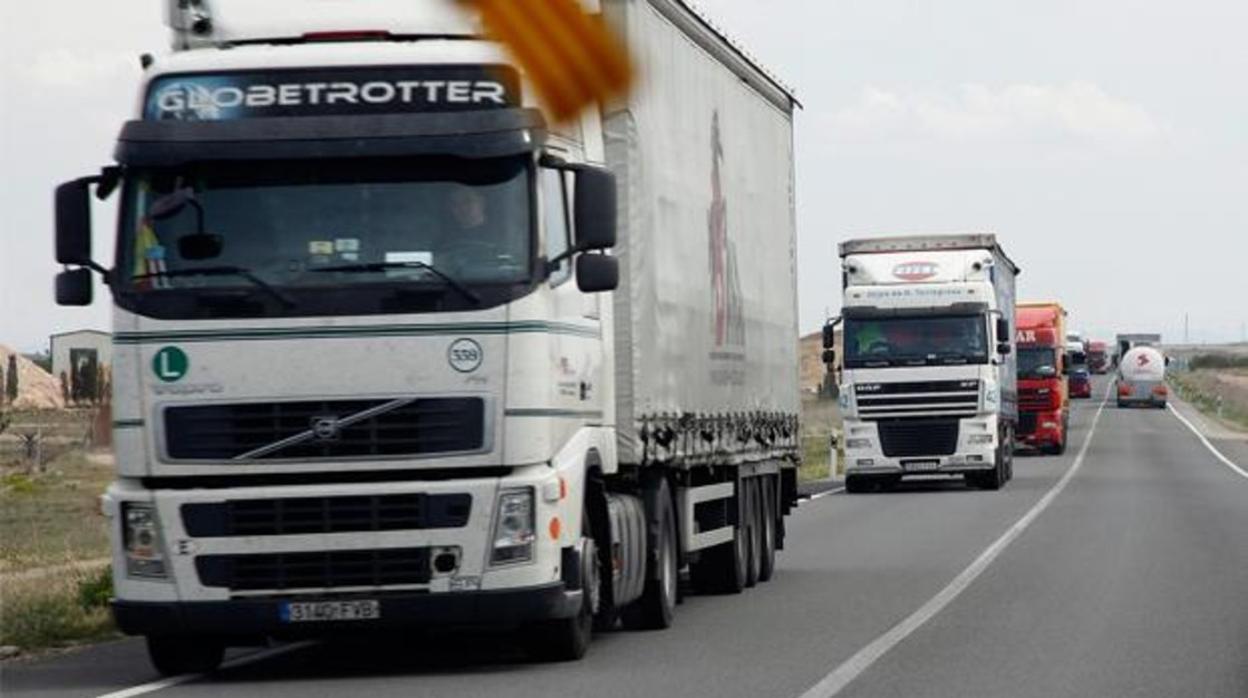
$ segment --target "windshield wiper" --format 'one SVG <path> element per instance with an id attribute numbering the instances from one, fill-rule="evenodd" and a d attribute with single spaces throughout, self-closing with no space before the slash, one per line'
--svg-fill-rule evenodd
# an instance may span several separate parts
<path id="1" fill-rule="evenodd" d="M 154 278 L 169 278 L 199 276 L 235 276 L 246 279 L 258 288 L 277 300 L 288 309 L 293 308 L 297 305 L 295 301 L 272 285 L 245 268 L 233 266 L 216 266 L 154 272 L 132 276 L 131 280 L 140 280 Z"/>
<path id="2" fill-rule="evenodd" d="M 417 261 L 404 261 L 402 262 L 380 262 L 339 265 L 311 268 L 309 272 L 358 272 L 362 273 L 379 272 L 395 269 L 419 269 L 426 270 L 445 282 L 447 286 L 453 289 L 475 305 L 480 305 L 482 301 L 478 295 L 460 282 L 428 263 Z"/>

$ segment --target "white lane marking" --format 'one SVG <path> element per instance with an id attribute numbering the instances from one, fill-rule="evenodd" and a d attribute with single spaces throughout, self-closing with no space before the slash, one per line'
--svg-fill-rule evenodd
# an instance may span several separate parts
<path id="1" fill-rule="evenodd" d="M 806 501 L 812 501 L 816 500 L 838 493 L 842 492 L 846 489 L 843 487 L 814 494 L 808 497 Z"/>
<path id="2" fill-rule="evenodd" d="M 207 675 L 202 673 L 192 673 L 173 676 L 167 678 L 98 696 L 98 698 L 130 698 L 158 691 L 195 680 Z M 224 663 L 219 670 L 232 669 L 279 656 L 312 645 L 312 641 L 305 641 L 282 646 L 246 655 Z"/>
<path id="3" fill-rule="evenodd" d="M 1096 412 L 1088 433 L 1074 462 L 1058 482 L 1021 518 L 987 548 L 948 585 L 909 616 L 861 649 L 815 685 L 802 694 L 801 698 L 829 698 L 835 696 L 889 651 L 939 613 L 971 585 L 991 564 L 1060 494 L 1082 466 L 1100 418 L 1109 397 L 1108 392 Z"/>
<path id="4" fill-rule="evenodd" d="M 1203 445 L 1219 460 L 1233 471 L 1243 477 L 1248 478 L 1248 472 L 1241 468 L 1220 452 L 1198 428 L 1190 421 L 1177 411 L 1177 409 L 1171 404 L 1167 404 L 1167 409 L 1198 438 Z"/>

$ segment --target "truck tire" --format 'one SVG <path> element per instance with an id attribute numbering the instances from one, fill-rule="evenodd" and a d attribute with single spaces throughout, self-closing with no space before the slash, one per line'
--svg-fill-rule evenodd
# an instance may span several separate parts
<path id="1" fill-rule="evenodd" d="M 642 630 L 666 629 L 671 626 L 678 598 L 679 578 L 679 554 L 676 521 L 669 488 L 665 480 L 660 480 L 656 490 L 647 500 L 653 502 L 656 509 L 654 517 L 657 527 L 653 548 L 656 552 L 655 557 L 650 560 L 655 569 L 647 571 L 647 579 L 642 597 L 624 609 L 622 616 L 624 628 Z"/>
<path id="2" fill-rule="evenodd" d="M 212 672 L 220 666 L 224 657 L 224 644 L 212 638 L 192 635 L 154 636 L 148 635 L 146 639 L 147 650 L 152 664 L 162 676 Z"/>
<path id="3" fill-rule="evenodd" d="M 699 561 L 691 566 L 691 576 L 697 588 L 708 593 L 731 594 L 740 594 L 745 588 L 748 546 L 743 526 L 744 518 L 740 500 L 744 482 L 738 492 L 738 497 L 730 500 L 728 506 L 737 505 L 740 512 L 733 540 L 702 551 Z M 719 520 L 712 523 L 710 529 L 727 524 L 727 517 L 721 513 Z"/>
<path id="4" fill-rule="evenodd" d="M 869 489 L 869 483 L 863 476 L 847 475 L 845 482 L 845 492 L 849 494 L 858 494 L 867 492 Z"/>
<path id="5" fill-rule="evenodd" d="M 544 621 L 535 624 L 529 651 L 538 660 L 556 662 L 580 660 L 585 654 L 591 641 L 595 624 L 595 615 L 602 590 L 601 558 L 597 551 L 589 521 L 588 508 L 582 514 L 583 540 L 587 539 L 583 547 L 585 554 L 581 556 L 582 572 L 582 604 L 574 617 Z"/>
<path id="6" fill-rule="evenodd" d="M 761 488 L 762 494 L 762 551 L 759 570 L 759 582 L 768 582 L 774 575 L 777 544 L 776 505 L 776 494 L 772 476 L 762 478 Z"/>
<path id="7" fill-rule="evenodd" d="M 747 539 L 749 549 L 746 572 L 746 588 L 754 587 L 758 582 L 761 565 L 762 547 L 761 520 L 762 520 L 759 491 L 759 477 L 751 477 L 745 481 L 744 489 L 746 496 L 745 514 L 744 519 L 748 533 Z"/>

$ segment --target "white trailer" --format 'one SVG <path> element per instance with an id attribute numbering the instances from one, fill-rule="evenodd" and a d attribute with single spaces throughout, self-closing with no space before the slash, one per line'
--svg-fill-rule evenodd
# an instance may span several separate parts
<path id="1" fill-rule="evenodd" d="M 796 492 L 798 384 L 791 93 L 679 0 L 605 0 L 600 11 L 629 47 L 642 75 L 632 96 L 566 124 L 546 125 L 520 72 L 452 0 L 327 2 L 303 0 L 168 0 L 174 53 L 146 59 L 136 116 L 120 132 L 114 166 L 57 188 L 57 260 L 73 267 L 56 280 L 62 304 L 90 303 L 92 269 L 107 274 L 114 307 L 114 405 L 118 474 L 105 499 L 114 542 L 115 615 L 123 632 L 148 636 L 150 655 L 163 673 L 216 667 L 226 646 L 363 629 L 482 622 L 531 628 L 530 647 L 551 658 L 580 658 L 595 626 L 665 627 L 671 622 L 682 569 L 701 588 L 735 593 L 770 576 Z M 88 197 L 116 191 L 121 199 L 115 266 L 108 270 L 91 258 Z"/>
<path id="2" fill-rule="evenodd" d="M 1018 419 L 1016 362 L 1014 353 L 1015 279 L 1019 271 L 990 233 L 853 240 L 842 243 L 844 348 L 841 399 L 844 422 L 847 492 L 859 492 L 871 487 L 890 487 L 909 475 L 962 474 L 969 483 L 986 489 L 999 489 L 1012 475 L 1013 436 Z"/>

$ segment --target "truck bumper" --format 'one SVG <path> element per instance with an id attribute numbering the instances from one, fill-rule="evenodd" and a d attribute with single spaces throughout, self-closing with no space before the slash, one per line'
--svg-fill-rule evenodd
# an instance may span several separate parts
<path id="1" fill-rule="evenodd" d="M 1034 422 L 1030 417 L 1020 421 L 1026 424 L 1034 424 L 1032 431 L 1025 433 L 1020 432 L 1016 434 L 1016 441 L 1021 445 L 1031 448 L 1040 448 L 1059 445 L 1063 441 L 1065 427 L 1062 415 L 1059 411 L 1044 411 L 1034 413 Z"/>
<path id="2" fill-rule="evenodd" d="M 580 607 L 581 591 L 568 591 L 562 581 L 529 588 L 436 594 L 361 595 L 378 599 L 381 614 L 377 620 L 315 623 L 287 623 L 282 620 L 283 599 L 255 599 L 197 602 L 150 602 L 114 600 L 113 611 L 119 630 L 129 635 L 156 635 L 191 634 L 241 636 L 315 636 L 354 630 L 367 631 L 430 625 L 514 625 L 531 621 L 572 617 Z M 301 602 L 319 600 L 301 596 L 297 600 Z"/>
<path id="3" fill-rule="evenodd" d="M 959 419 L 957 445 L 953 453 L 934 455 L 919 454 L 902 456 L 887 456 L 882 448 L 877 423 L 866 421 L 846 421 L 846 472 L 851 475 L 905 476 L 909 475 L 977 473 L 991 470 L 995 467 L 999 442 L 999 423 L 995 414 Z M 870 445 L 850 449 L 851 439 L 865 439 Z"/>

